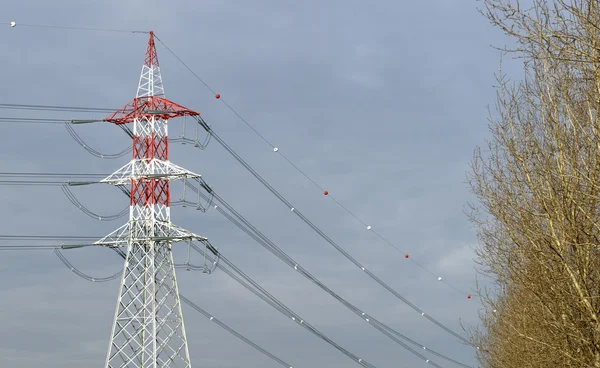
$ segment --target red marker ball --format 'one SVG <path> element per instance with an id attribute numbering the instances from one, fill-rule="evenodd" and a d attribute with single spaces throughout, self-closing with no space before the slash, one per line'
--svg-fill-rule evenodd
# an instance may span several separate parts
<path id="1" fill-rule="evenodd" d="M 328 195 L 328 191 L 326 189 L 324 192 L 324 195 Z"/>
<path id="2" fill-rule="evenodd" d="M 220 94 L 217 93 L 215 96 L 216 99 L 219 99 L 220 98 Z"/>
<path id="3" fill-rule="evenodd" d="M 405 254 L 405 258 L 409 258 L 409 255 L 407 254 Z"/>
<path id="4" fill-rule="evenodd" d="M 471 295 L 467 295 L 467 298 L 470 299 L 471 297 Z"/>

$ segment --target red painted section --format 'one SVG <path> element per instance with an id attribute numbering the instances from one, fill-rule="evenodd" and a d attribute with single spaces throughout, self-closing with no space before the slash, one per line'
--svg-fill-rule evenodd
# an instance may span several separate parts
<path id="1" fill-rule="evenodd" d="M 143 178 L 138 180 L 132 180 L 131 187 L 130 206 L 137 205 L 144 207 L 150 206 L 155 204 L 160 205 L 170 206 L 170 190 L 169 181 L 164 178 Z"/>
<path id="2" fill-rule="evenodd" d="M 135 118 L 141 119 L 146 118 L 150 120 L 153 116 L 157 118 L 168 119 L 184 116 L 196 116 L 200 115 L 198 112 L 191 110 L 164 98 L 155 96 L 150 96 L 146 97 L 137 97 L 103 120 L 116 124 L 124 124 L 133 122 Z"/>
<path id="3" fill-rule="evenodd" d="M 198 112 L 191 110 L 164 98 L 155 96 L 137 97 L 103 120 L 116 124 L 126 124 L 138 119 L 138 121 L 157 119 L 166 120 L 183 116 L 199 116 Z M 131 181 L 130 205 L 148 206 L 157 205 L 170 206 L 170 198 L 169 181 L 165 178 L 143 178 Z M 154 134 L 149 137 L 134 136 L 132 143 L 132 156 L 134 160 L 150 159 L 168 160 L 168 137 L 158 137 Z M 150 32 L 144 63 L 145 67 L 159 66 L 154 39 L 154 33 Z"/>
<path id="4" fill-rule="evenodd" d="M 153 31 L 149 31 L 150 34 L 146 52 L 145 57 L 144 64 L 149 67 L 153 65 L 159 66 L 156 49 L 154 39 L 154 35 Z"/>
<path id="5" fill-rule="evenodd" d="M 156 204 L 170 206 L 170 200 L 169 181 L 165 178 L 144 178 L 137 180 L 132 180 L 131 187 L 130 205 L 149 206 Z M 158 137 L 154 136 L 146 137 L 133 136 L 132 153 L 133 159 L 143 159 L 150 160 L 154 158 L 165 161 L 168 160 L 168 137 Z"/>

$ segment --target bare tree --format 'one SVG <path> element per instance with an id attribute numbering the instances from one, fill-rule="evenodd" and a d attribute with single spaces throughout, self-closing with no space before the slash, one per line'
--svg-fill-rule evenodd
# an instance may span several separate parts
<path id="1" fill-rule="evenodd" d="M 479 202 L 471 206 L 470 218 L 477 227 L 480 241 L 477 252 L 482 272 L 497 282 L 498 290 L 491 294 L 482 291 L 485 310 L 481 316 L 483 326 L 472 335 L 480 349 L 479 360 L 484 367 L 600 367 L 600 239 L 600 125 L 597 118 L 600 107 L 600 5 L 598 0 L 532 0 L 527 7 L 515 0 L 486 0 L 483 14 L 515 41 L 515 47 L 505 51 L 523 59 L 525 72 L 522 82 L 510 83 L 501 75 L 498 79 L 497 107 L 490 120 L 491 139 L 488 145 L 489 152 L 476 151 L 470 185 Z"/>

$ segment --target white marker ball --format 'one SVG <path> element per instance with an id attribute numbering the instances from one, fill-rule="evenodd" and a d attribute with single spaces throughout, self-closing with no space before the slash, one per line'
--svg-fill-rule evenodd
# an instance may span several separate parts
<path id="1" fill-rule="evenodd" d="M 10 21 L 10 26 L 13 27 L 17 26 L 16 25 L 16 22 L 12 21 L 11 23 Z"/>
<path id="2" fill-rule="evenodd" d="M 438 277 L 438 281 L 441 281 L 442 279 L 442 277 Z"/>
<path id="3" fill-rule="evenodd" d="M 371 226 L 367 226 L 367 230 L 371 230 Z"/>
<path id="4" fill-rule="evenodd" d="M 273 152 L 278 152 L 278 148 L 276 147 L 275 146 L 273 150 L 275 151 Z"/>

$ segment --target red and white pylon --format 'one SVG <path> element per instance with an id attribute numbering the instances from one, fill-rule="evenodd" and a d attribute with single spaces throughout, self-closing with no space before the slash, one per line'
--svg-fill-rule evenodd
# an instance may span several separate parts
<path id="1" fill-rule="evenodd" d="M 133 123 L 132 158 L 130 162 L 101 181 L 112 185 L 130 185 L 130 217 L 128 223 L 96 242 L 96 245 L 111 247 L 127 247 L 127 255 L 124 265 L 105 368 L 138 367 L 142 368 L 185 367 L 191 366 L 171 247 L 174 242 L 207 239 L 171 224 L 169 181 L 201 176 L 170 163 L 168 153 L 168 120 L 182 116 L 198 116 L 198 113 L 165 99 L 163 86 L 153 35 L 151 31 L 136 97 L 104 120 L 116 124 Z"/>

